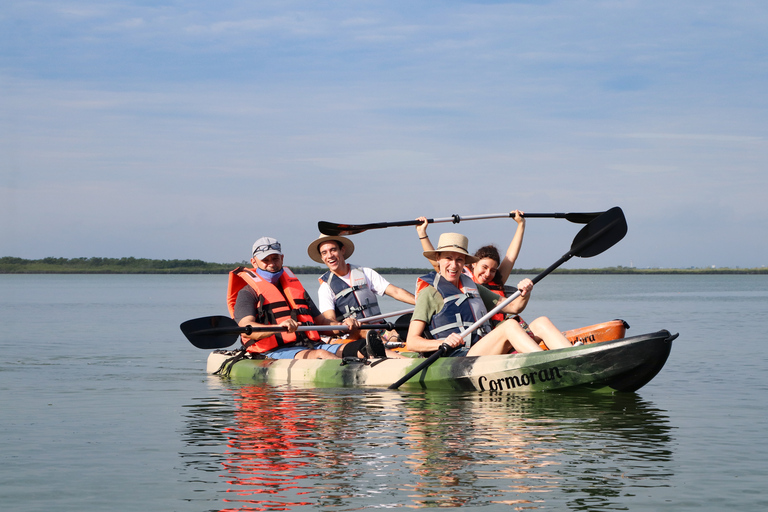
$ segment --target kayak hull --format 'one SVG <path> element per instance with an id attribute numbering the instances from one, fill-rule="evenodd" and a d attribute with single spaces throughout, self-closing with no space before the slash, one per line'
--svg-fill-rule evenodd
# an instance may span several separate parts
<path id="1" fill-rule="evenodd" d="M 556 350 L 552 350 L 523 354 L 471 357 L 442 357 L 401 386 L 405 388 L 423 388 L 518 392 L 552 391 L 572 389 L 631 392 L 641 388 L 662 369 L 670 353 L 672 341 L 677 337 L 665 329 L 654 333 Z M 401 359 L 349 360 L 295 360 L 245 359 L 234 362 L 228 376 L 237 382 L 262 382 L 277 385 L 290 385 L 320 387 L 387 387 L 416 367 L 424 359 L 418 358 Z M 210 354 L 208 361 L 208 373 L 215 373 L 231 355 L 217 351 Z"/>

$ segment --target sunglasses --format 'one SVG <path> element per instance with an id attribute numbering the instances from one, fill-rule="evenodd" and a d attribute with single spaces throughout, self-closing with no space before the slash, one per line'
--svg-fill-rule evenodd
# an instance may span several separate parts
<path id="1" fill-rule="evenodd" d="M 281 247 L 280 243 L 270 243 L 272 244 L 268 244 L 257 246 L 253 252 L 254 256 L 257 253 L 267 251 L 271 249 L 279 251 L 281 251 Z"/>

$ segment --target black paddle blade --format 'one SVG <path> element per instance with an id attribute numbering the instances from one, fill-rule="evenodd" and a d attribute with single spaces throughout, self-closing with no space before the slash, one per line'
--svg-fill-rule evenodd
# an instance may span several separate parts
<path id="1" fill-rule="evenodd" d="M 605 212 L 594 212 L 590 213 L 568 213 L 564 214 L 564 218 L 569 221 L 573 223 L 582 224 L 586 224 L 599 216 Z"/>
<path id="2" fill-rule="evenodd" d="M 571 248 L 570 255 L 586 258 L 595 256 L 603 252 L 617 243 L 626 235 L 628 229 L 625 217 L 620 207 L 614 207 L 601 214 L 592 220 L 583 228 L 579 232 L 574 239 Z"/>
<path id="3" fill-rule="evenodd" d="M 233 319 L 225 316 L 210 316 L 189 320 L 182 323 L 180 328 L 189 341 L 197 348 L 209 350 L 225 348 L 230 346 L 238 341 L 239 334 L 244 332 L 244 328 L 239 327 Z"/>
<path id="4" fill-rule="evenodd" d="M 361 233 L 373 229 L 380 229 L 390 227 L 414 226 L 420 223 L 416 220 L 404 220 L 406 221 L 383 222 L 364 224 L 341 224 L 322 221 L 318 221 L 318 229 L 323 234 L 333 236 L 344 236 Z M 433 222 L 433 219 L 428 219 L 428 222 Z"/>
<path id="5" fill-rule="evenodd" d="M 593 212 L 589 213 L 585 212 L 559 213 L 530 213 L 526 212 L 523 216 L 526 218 L 548 218 L 565 219 L 573 223 L 582 224 L 586 224 L 600 215 L 605 212 Z M 512 214 L 510 217 L 514 217 Z"/>
<path id="6" fill-rule="evenodd" d="M 362 226 L 358 226 L 346 224 L 340 224 L 323 221 L 318 221 L 318 228 L 321 234 L 332 236 L 345 236 L 360 233 L 369 229 Z"/>

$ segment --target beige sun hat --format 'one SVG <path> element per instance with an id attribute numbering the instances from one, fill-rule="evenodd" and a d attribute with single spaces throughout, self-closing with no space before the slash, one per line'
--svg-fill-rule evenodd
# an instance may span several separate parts
<path id="1" fill-rule="evenodd" d="M 465 263 L 470 264 L 479 261 L 476 257 L 468 253 L 467 249 L 468 245 L 468 240 L 466 236 L 456 233 L 444 233 L 440 235 L 437 248 L 431 251 L 424 251 L 423 254 L 426 258 L 432 261 L 437 261 L 437 253 L 442 252 L 455 252 L 465 255 Z"/>
<path id="2" fill-rule="evenodd" d="M 350 257 L 353 253 L 355 248 L 353 242 L 346 237 L 340 236 L 322 235 L 308 245 L 307 252 L 310 258 L 314 261 L 320 263 L 324 263 L 321 258 L 319 248 L 321 244 L 331 241 L 336 241 L 342 245 L 345 249 L 345 259 Z"/>

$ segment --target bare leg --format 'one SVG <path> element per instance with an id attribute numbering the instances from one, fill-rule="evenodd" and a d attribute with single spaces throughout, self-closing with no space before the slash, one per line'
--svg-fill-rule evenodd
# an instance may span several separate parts
<path id="1" fill-rule="evenodd" d="M 507 320 L 498 325 L 492 332 L 485 336 L 469 350 L 467 355 L 471 356 L 488 355 L 494 355 L 510 353 L 513 349 L 521 353 L 533 352 L 542 350 L 540 346 L 526 333 L 517 321 L 513 320 Z"/>
<path id="2" fill-rule="evenodd" d="M 571 343 L 551 321 L 548 317 L 543 316 L 537 318 L 529 324 L 532 332 L 538 337 L 542 339 L 550 350 L 571 347 Z"/>

